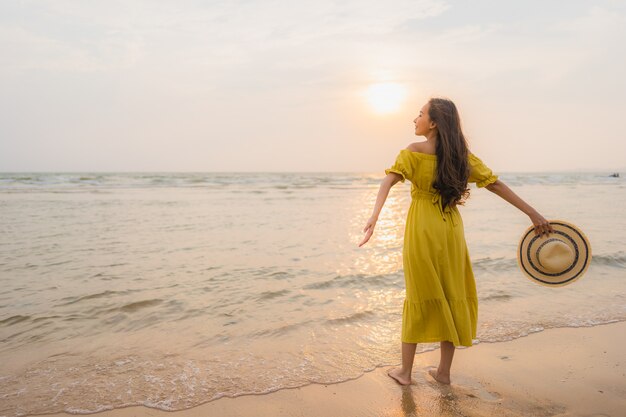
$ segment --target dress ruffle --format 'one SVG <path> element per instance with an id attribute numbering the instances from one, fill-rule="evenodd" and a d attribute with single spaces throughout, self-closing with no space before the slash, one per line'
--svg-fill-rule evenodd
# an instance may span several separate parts
<path id="1" fill-rule="evenodd" d="M 476 337 L 476 329 L 478 302 L 476 298 L 469 298 L 457 300 L 433 299 L 415 302 L 405 298 L 403 309 L 402 332 L 402 342 L 409 343 L 423 343 L 445 341 L 450 341 L 456 346 L 472 346 L 472 342 Z"/>
<path id="2" fill-rule="evenodd" d="M 401 175 L 402 177 L 400 180 L 400 182 L 405 182 L 407 175 L 406 173 L 399 169 L 395 168 L 389 168 L 385 170 L 385 174 L 387 175 L 392 172 Z"/>

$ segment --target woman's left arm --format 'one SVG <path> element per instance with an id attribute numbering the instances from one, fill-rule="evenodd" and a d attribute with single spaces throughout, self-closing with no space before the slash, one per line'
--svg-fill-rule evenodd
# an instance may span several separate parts
<path id="1" fill-rule="evenodd" d="M 493 183 L 484 187 L 496 194 L 529 216 L 535 227 L 535 235 L 545 234 L 547 235 L 554 232 L 554 231 L 551 225 L 545 218 L 510 189 L 505 183 L 498 179 Z"/>

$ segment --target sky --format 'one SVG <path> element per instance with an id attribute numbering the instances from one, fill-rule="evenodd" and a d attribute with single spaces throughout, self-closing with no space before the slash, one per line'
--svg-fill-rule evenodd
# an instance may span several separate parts
<path id="1" fill-rule="evenodd" d="M 597 171 L 610 173 L 626 170 L 626 143 L 621 123 L 626 117 L 626 1 L 536 1 L 344 0 L 118 1 L 66 0 L 6 1 L 0 1 L 0 172 L 222 171 L 235 172 L 382 172 L 408 144 L 426 139 L 414 135 L 413 120 L 430 97 L 447 97 L 456 103 L 471 150 L 496 172 Z"/>

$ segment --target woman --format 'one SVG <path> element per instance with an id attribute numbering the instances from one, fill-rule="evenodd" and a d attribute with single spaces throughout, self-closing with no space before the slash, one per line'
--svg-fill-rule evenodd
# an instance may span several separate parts
<path id="1" fill-rule="evenodd" d="M 387 374 L 402 385 L 410 385 L 413 361 L 417 343 L 440 342 L 441 359 L 437 369 L 429 370 L 430 375 L 440 383 L 449 384 L 451 364 L 456 346 L 472 346 L 472 340 L 476 338 L 477 316 L 477 297 L 474 277 L 465 239 L 463 222 L 456 204 L 463 205 L 469 194 L 468 182 L 473 182 L 480 188 L 484 187 L 498 195 L 529 216 L 535 227 L 535 235 L 552 233 L 553 229 L 548 221 L 504 184 L 479 158 L 469 152 L 466 140 L 462 132 L 459 114 L 453 102 L 443 98 L 432 98 L 423 107 L 414 122 L 416 135 L 426 137 L 426 141 L 412 144 L 400 152 L 393 166 L 385 171 L 386 175 L 381 184 L 373 212 L 364 229 L 365 236 L 359 246 L 364 245 L 372 236 L 378 217 L 392 186 L 407 179 L 412 182 L 411 193 L 412 199 L 407 218 L 404 237 L 403 262 L 406 290 L 402 320 L 402 367 L 390 370 Z"/>

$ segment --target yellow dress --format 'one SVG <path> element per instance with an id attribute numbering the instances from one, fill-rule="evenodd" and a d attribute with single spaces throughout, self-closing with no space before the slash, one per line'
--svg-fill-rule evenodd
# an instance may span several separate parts
<path id="1" fill-rule="evenodd" d="M 393 166 L 385 170 L 386 174 L 393 172 L 401 175 L 403 183 L 407 178 L 411 183 L 411 202 L 408 212 L 404 235 L 403 262 L 406 290 L 402 320 L 402 342 L 411 343 L 450 341 L 456 346 L 472 346 L 472 340 L 476 338 L 478 306 L 475 282 L 464 233 L 463 221 L 457 207 L 441 209 L 440 195 L 432 186 L 436 174 L 437 156 L 403 149 L 399 154 Z M 496 181 L 498 177 L 477 157 L 470 153 L 468 158 L 471 169 L 469 181 L 482 188 Z"/>

